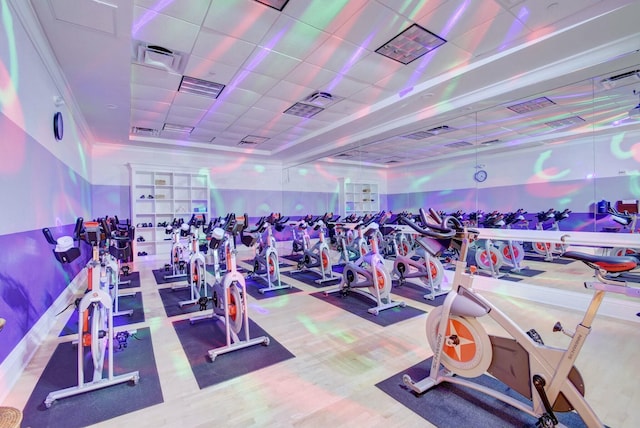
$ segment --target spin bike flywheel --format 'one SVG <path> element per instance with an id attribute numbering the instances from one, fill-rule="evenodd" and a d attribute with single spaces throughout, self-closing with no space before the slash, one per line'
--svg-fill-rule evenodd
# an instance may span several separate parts
<path id="1" fill-rule="evenodd" d="M 480 323 L 474 318 L 450 315 L 447 322 L 441 357 L 441 362 L 444 367 L 455 374 L 467 377 L 476 377 L 485 373 L 490 366 L 493 356 L 490 338 Z M 426 323 L 426 334 L 430 347 L 435 351 L 437 336 L 443 311 L 443 307 L 435 307 L 428 315 Z"/>
<path id="2" fill-rule="evenodd" d="M 442 282 L 444 274 L 444 268 L 440 260 L 434 257 L 429 257 L 428 263 L 426 260 L 424 264 L 429 264 L 425 268 L 430 270 L 431 278 L 433 282 L 433 288 L 439 288 Z M 428 274 L 420 277 L 421 280 L 426 286 L 430 286 Z"/>
<path id="3" fill-rule="evenodd" d="M 385 269 L 383 263 L 379 263 L 376 269 L 376 278 L 373 278 L 373 284 L 369 286 L 369 292 L 374 295 L 378 292 L 382 299 L 388 298 L 392 285 L 391 279 L 389 274 Z M 376 291 L 377 286 L 377 292 Z"/>

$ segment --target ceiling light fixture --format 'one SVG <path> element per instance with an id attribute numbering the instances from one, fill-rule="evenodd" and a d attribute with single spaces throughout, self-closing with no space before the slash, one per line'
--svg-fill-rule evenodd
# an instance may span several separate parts
<path id="1" fill-rule="evenodd" d="M 544 108 L 555 104 L 556 103 L 546 97 L 540 97 L 535 99 L 507 106 L 507 108 L 519 114 L 524 114 Z"/>
<path id="2" fill-rule="evenodd" d="M 587 121 L 579 116 L 572 116 L 552 121 L 546 122 L 544 124 L 555 129 L 578 125 Z"/>
<path id="3" fill-rule="evenodd" d="M 310 118 L 314 116 L 324 110 L 323 108 L 303 103 L 297 102 L 282 113 L 293 115 L 306 118 Z"/>
<path id="4" fill-rule="evenodd" d="M 290 0 L 255 0 L 258 2 L 265 5 L 275 9 L 279 11 L 282 11 L 288 2 Z"/>
<path id="5" fill-rule="evenodd" d="M 375 52 L 406 65 L 446 43 L 446 40 L 438 36 L 417 24 L 413 24 L 389 41 L 378 48 Z"/>
<path id="6" fill-rule="evenodd" d="M 190 134 L 194 129 L 194 127 L 185 126 L 181 125 L 173 124 L 169 124 L 165 123 L 163 127 L 163 131 L 166 131 L 180 133 L 188 133 Z"/>
<path id="7" fill-rule="evenodd" d="M 183 76 L 178 91 L 180 92 L 193 94 L 216 99 L 221 93 L 225 86 L 226 85 L 205 80 L 187 76 Z"/>

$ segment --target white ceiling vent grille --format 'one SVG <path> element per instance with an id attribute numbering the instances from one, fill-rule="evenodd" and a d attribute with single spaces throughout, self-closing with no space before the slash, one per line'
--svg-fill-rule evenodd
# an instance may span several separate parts
<path id="1" fill-rule="evenodd" d="M 334 104 L 343 99 L 342 97 L 338 97 L 327 92 L 317 91 L 302 100 L 301 102 L 319 107 L 326 108 Z"/>
<path id="2" fill-rule="evenodd" d="M 179 72 L 183 55 L 160 46 L 152 45 L 147 45 L 141 42 L 137 47 L 136 61 L 141 64 L 163 69 L 170 71 Z"/>
<path id="3" fill-rule="evenodd" d="M 453 128 L 447 125 L 443 125 L 441 126 L 435 127 L 427 130 L 426 132 L 430 133 L 434 135 L 441 135 L 446 133 L 451 132 L 456 130 L 456 128 Z"/>
<path id="4" fill-rule="evenodd" d="M 159 130 L 151 128 L 139 127 L 135 127 L 135 126 L 131 128 L 131 134 L 136 135 L 157 136 L 159 135 Z"/>

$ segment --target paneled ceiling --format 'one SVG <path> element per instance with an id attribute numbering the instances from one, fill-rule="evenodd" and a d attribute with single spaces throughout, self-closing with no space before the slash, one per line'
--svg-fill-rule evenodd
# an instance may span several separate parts
<path id="1" fill-rule="evenodd" d="M 639 103 L 640 79 L 640 34 L 637 30 L 640 2 L 630 0 L 289 0 L 281 11 L 252 0 L 33 0 L 31 5 L 65 79 L 70 97 L 92 142 L 176 150 L 193 150 L 206 153 L 243 152 L 291 165 L 321 159 L 337 162 L 361 162 L 389 168 L 482 150 L 503 151 L 559 139 L 568 140 L 584 134 L 640 128 L 640 119 L 629 118 L 629 111 Z M 447 42 L 406 65 L 375 52 L 386 46 L 397 52 L 403 47 L 389 41 L 415 23 Z M 179 90 L 185 76 L 219 84 L 217 98 Z M 297 102 L 322 108 L 312 117 L 296 116 L 285 112 Z M 526 102 L 519 111 L 512 105 Z"/>

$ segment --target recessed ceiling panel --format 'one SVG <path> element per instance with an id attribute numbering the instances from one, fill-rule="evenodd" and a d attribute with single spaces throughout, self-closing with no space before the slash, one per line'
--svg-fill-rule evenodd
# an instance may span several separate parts
<path id="1" fill-rule="evenodd" d="M 212 32 L 202 29 L 199 33 L 192 52 L 196 56 L 206 59 L 215 63 L 220 62 L 227 65 L 237 67 L 242 65 L 252 53 L 255 48 L 254 44 L 222 34 Z"/>
<path id="2" fill-rule="evenodd" d="M 206 17 L 205 17 L 203 26 L 217 32 L 224 33 L 236 38 L 257 44 L 271 27 L 280 14 L 279 12 L 271 8 L 261 6 L 253 1 L 241 1 L 213 0 L 211 7 Z"/>
<path id="3" fill-rule="evenodd" d="M 116 36 L 117 27 L 116 20 L 116 14 L 118 6 L 107 1 L 84 1 L 62 0 L 49 0 L 49 4 L 57 20 L 81 26 L 91 30 L 95 30 Z"/>
<path id="4" fill-rule="evenodd" d="M 131 36 L 134 40 L 144 41 L 150 44 L 160 46 L 174 51 L 187 52 L 191 52 L 199 31 L 199 26 L 187 22 L 176 18 L 158 13 L 152 10 L 136 6 L 134 6 L 133 25 Z"/>
<path id="5" fill-rule="evenodd" d="M 209 9 L 210 0 L 186 1 L 169 1 L 147 0 L 135 0 L 135 5 L 185 21 L 200 26 L 203 22 L 203 18 Z"/>

